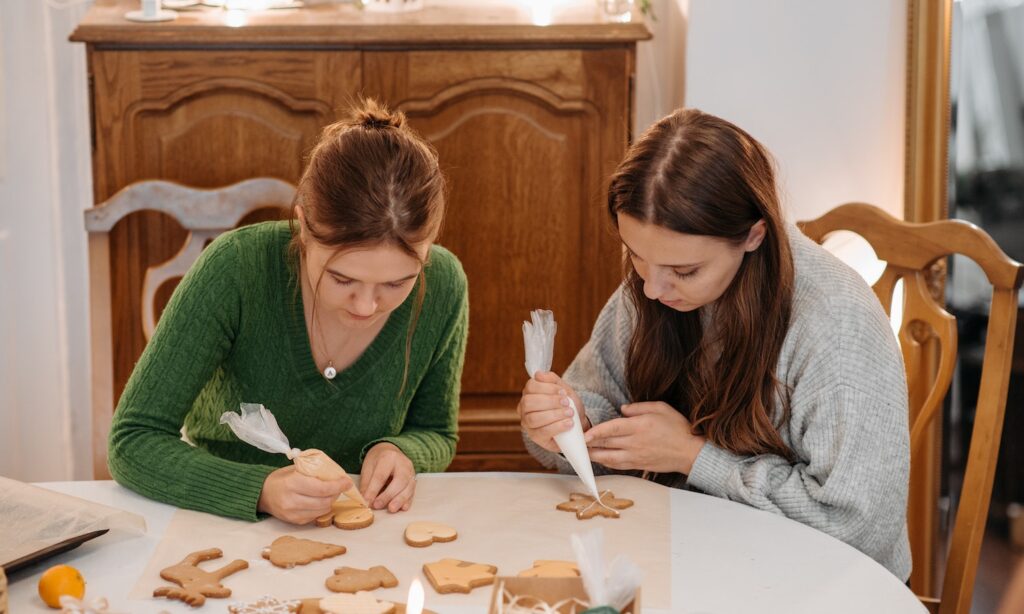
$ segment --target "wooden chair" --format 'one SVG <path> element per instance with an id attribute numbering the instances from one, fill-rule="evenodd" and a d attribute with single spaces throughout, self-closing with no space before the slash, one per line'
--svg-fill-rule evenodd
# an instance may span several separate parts
<path id="1" fill-rule="evenodd" d="M 819 243 L 832 231 L 848 230 L 864 237 L 887 267 L 873 287 L 886 312 L 890 313 L 896 281 L 903 280 L 903 313 L 899 334 L 908 380 L 911 433 L 911 490 L 908 518 L 914 564 L 911 586 L 931 612 L 968 614 L 987 516 L 1005 409 L 1008 381 L 1011 367 L 1018 295 L 1024 276 L 1024 266 L 1010 259 L 983 230 L 964 221 L 950 220 L 928 223 L 908 223 L 896 219 L 876 207 L 852 202 L 838 207 L 815 220 L 799 223 L 800 230 Z M 934 491 L 914 483 L 923 479 L 920 468 L 931 463 L 935 449 L 929 449 L 929 434 L 951 381 L 957 352 L 956 321 L 934 297 L 929 284 L 929 268 L 952 254 L 962 254 L 977 262 L 993 287 L 980 389 L 967 463 L 942 585 L 941 599 L 933 599 L 930 575 L 934 544 L 931 530 L 921 528 L 922 511 L 934 506 Z"/>
<path id="2" fill-rule="evenodd" d="M 274 208 L 288 209 L 292 204 L 296 189 L 289 183 L 275 178 L 254 178 L 213 190 L 197 189 L 162 180 L 151 180 L 134 183 L 124 188 L 109 199 L 84 213 L 88 234 L 92 354 L 92 404 L 94 476 L 98 479 L 110 478 L 107 466 L 107 439 L 114 409 L 113 339 L 110 261 L 110 232 L 121 219 L 140 211 L 156 211 L 172 216 L 188 233 L 186 242 L 172 259 L 146 270 L 143 284 L 141 322 L 146 341 L 152 336 L 157 320 L 155 301 L 159 288 L 169 280 L 182 277 L 208 243 L 221 233 L 237 226 L 247 215 L 259 209 Z"/>

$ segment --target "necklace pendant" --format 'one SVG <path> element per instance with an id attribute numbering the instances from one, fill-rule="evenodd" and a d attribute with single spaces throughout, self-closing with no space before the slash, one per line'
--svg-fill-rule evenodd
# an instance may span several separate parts
<path id="1" fill-rule="evenodd" d="M 333 380 L 336 376 L 337 372 L 333 365 L 333 361 L 329 361 L 328 366 L 324 369 L 323 374 L 325 378 L 329 380 Z"/>

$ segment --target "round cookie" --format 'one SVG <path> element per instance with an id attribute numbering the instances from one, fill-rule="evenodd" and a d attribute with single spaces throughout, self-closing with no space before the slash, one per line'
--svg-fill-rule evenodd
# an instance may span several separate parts
<path id="1" fill-rule="evenodd" d="M 326 527 L 332 524 L 341 529 L 352 530 L 366 528 L 374 522 L 374 514 L 372 510 L 348 498 L 335 501 L 332 505 L 332 511 L 316 519 L 316 525 L 320 527 Z"/>

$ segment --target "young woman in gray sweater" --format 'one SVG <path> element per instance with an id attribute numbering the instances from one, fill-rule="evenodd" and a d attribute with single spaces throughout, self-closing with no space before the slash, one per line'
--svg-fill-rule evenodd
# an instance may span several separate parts
<path id="1" fill-rule="evenodd" d="M 870 288 L 857 274 L 783 220 L 770 157 L 762 145 L 733 124 L 696 110 L 680 110 L 654 124 L 631 148 L 611 179 L 607 208 L 626 250 L 625 280 L 600 313 L 590 338 L 563 376 L 540 372 L 527 382 L 518 408 L 528 448 L 545 465 L 571 472 L 552 437 L 571 425 L 568 397 L 579 407 L 596 471 L 644 473 L 664 483 L 738 501 L 813 526 L 865 552 L 905 582 L 911 565 L 905 518 L 909 468 L 908 410 L 905 377 L 900 351 L 885 314 Z"/>

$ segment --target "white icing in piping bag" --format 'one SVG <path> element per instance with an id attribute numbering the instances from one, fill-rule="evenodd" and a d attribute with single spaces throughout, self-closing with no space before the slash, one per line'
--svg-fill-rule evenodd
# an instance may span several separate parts
<path id="1" fill-rule="evenodd" d="M 535 377 L 536 373 L 549 371 L 552 363 L 554 341 L 557 325 L 550 310 L 535 310 L 530 313 L 532 322 L 523 322 L 523 328 L 526 358 L 525 365 L 530 378 Z M 583 433 L 579 412 L 571 397 L 567 397 L 573 413 L 573 427 L 555 436 L 555 441 L 576 473 L 584 483 L 596 501 L 600 501 L 592 466 Z"/>

